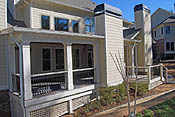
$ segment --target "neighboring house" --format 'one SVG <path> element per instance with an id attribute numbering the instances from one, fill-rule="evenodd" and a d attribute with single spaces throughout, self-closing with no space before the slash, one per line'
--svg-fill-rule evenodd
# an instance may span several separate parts
<path id="1" fill-rule="evenodd" d="M 151 28 L 151 20 L 150 9 L 146 6 L 142 4 L 138 5 L 136 5 L 134 9 L 135 21 L 135 23 L 130 25 L 131 26 L 127 29 L 125 29 L 123 30 L 124 42 L 125 48 L 124 46 L 125 60 L 127 66 L 135 66 L 137 60 L 139 66 L 143 66 L 152 65 L 153 61 L 152 60 L 152 45 Z M 137 55 L 137 59 L 136 57 Z"/>
<path id="2" fill-rule="evenodd" d="M 121 9 L 105 4 L 97 5 L 89 0 L 74 0 L 70 1 L 62 0 L 7 0 L 0 0 L 1 5 L 0 18 L 1 16 L 0 29 L 0 70 L 0 90 L 9 90 L 12 117 L 53 117 L 62 115 L 66 113 L 71 113 L 77 108 L 85 104 L 96 96 L 96 88 L 117 85 L 123 82 L 122 78 L 117 70 L 110 53 L 115 54 L 120 53 L 121 60 L 125 58 L 123 56 L 130 53 L 124 53 L 125 46 L 133 46 L 134 42 L 139 43 L 138 46 L 139 61 L 139 65 L 152 65 L 152 59 L 151 39 L 150 28 L 150 13 L 148 8 L 142 4 L 135 7 L 136 25 L 135 29 L 126 29 L 129 30 L 133 30 L 132 34 L 128 33 L 123 35 L 124 26 L 128 28 L 134 23 L 123 21 Z"/>
<path id="3" fill-rule="evenodd" d="M 153 50 L 154 58 L 155 60 L 162 59 L 174 59 L 175 55 L 175 22 L 175 14 L 169 11 L 165 10 L 161 8 L 159 8 L 153 13 L 151 17 L 152 27 L 152 36 L 154 40 L 153 46 Z"/>

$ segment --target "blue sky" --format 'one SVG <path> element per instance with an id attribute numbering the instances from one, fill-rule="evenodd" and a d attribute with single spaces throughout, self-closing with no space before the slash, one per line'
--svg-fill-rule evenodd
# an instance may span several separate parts
<path id="1" fill-rule="evenodd" d="M 151 12 L 152 13 L 159 8 L 162 8 L 168 10 L 168 11 L 173 10 L 174 10 L 174 4 L 175 0 L 91 0 L 98 4 L 105 3 L 106 3 L 119 8 L 121 9 L 123 13 L 123 17 L 130 21 L 134 21 L 134 10 L 133 10 L 135 5 L 140 4 L 142 4 L 140 3 L 144 4 L 150 8 Z"/>

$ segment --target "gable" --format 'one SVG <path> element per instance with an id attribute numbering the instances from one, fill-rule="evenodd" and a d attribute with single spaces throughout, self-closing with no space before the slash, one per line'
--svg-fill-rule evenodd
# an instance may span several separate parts
<path id="1" fill-rule="evenodd" d="M 175 14 L 166 10 L 160 8 L 156 10 L 151 17 L 151 21 L 152 27 L 153 28 L 158 25 L 169 17 L 171 16 L 175 16 Z"/>

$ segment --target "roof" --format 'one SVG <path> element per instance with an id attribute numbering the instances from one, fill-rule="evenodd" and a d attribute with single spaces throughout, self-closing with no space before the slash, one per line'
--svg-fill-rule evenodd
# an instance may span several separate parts
<path id="1" fill-rule="evenodd" d="M 141 31 L 141 29 L 130 28 L 128 29 L 123 30 L 123 35 L 124 39 L 129 39 L 133 40 Z"/>
<path id="2" fill-rule="evenodd" d="M 157 13 L 158 11 L 162 11 L 171 15 L 174 15 L 174 13 L 164 9 L 160 8 L 158 8 L 151 16 L 151 17 Z"/>
<path id="3" fill-rule="evenodd" d="M 68 4 L 80 7 L 85 9 L 94 10 L 95 6 L 96 8 L 96 3 L 95 3 L 90 0 L 54 0 L 52 1 L 56 1 Z"/>
<path id="4" fill-rule="evenodd" d="M 7 18 L 8 26 L 13 26 L 22 27 L 26 27 L 25 23 L 22 21 L 21 21 L 14 19 L 10 11 L 9 10 L 8 8 L 7 11 Z"/>
<path id="5" fill-rule="evenodd" d="M 67 36 L 78 37 L 93 38 L 104 39 L 104 36 L 98 35 L 85 34 L 77 33 L 70 32 L 58 31 L 47 30 L 41 29 L 28 28 L 22 27 L 11 27 L 6 29 L 5 29 L 1 31 L 0 30 L 0 35 L 3 35 L 15 32 L 25 33 L 40 34 L 47 34 L 56 35 Z"/>

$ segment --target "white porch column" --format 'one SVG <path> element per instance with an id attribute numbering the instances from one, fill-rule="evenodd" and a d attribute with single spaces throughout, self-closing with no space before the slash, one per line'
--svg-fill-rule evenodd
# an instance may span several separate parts
<path id="1" fill-rule="evenodd" d="M 31 63 L 30 58 L 31 60 L 30 53 L 30 45 L 21 45 L 22 50 L 22 54 L 23 68 L 23 80 L 24 86 L 23 84 L 24 92 L 24 100 L 29 100 L 33 98 L 32 92 L 31 81 Z"/>
<path id="2" fill-rule="evenodd" d="M 66 62 L 65 67 L 66 69 L 68 73 L 67 72 L 67 77 L 65 81 L 66 81 L 66 83 L 68 90 L 70 90 L 74 89 L 73 80 L 73 70 L 71 69 L 73 69 L 72 65 L 73 67 L 72 62 L 72 44 L 70 43 L 65 43 L 64 46 L 64 50 L 65 54 L 64 52 L 65 57 L 65 61 L 66 59 L 65 64 Z"/>

